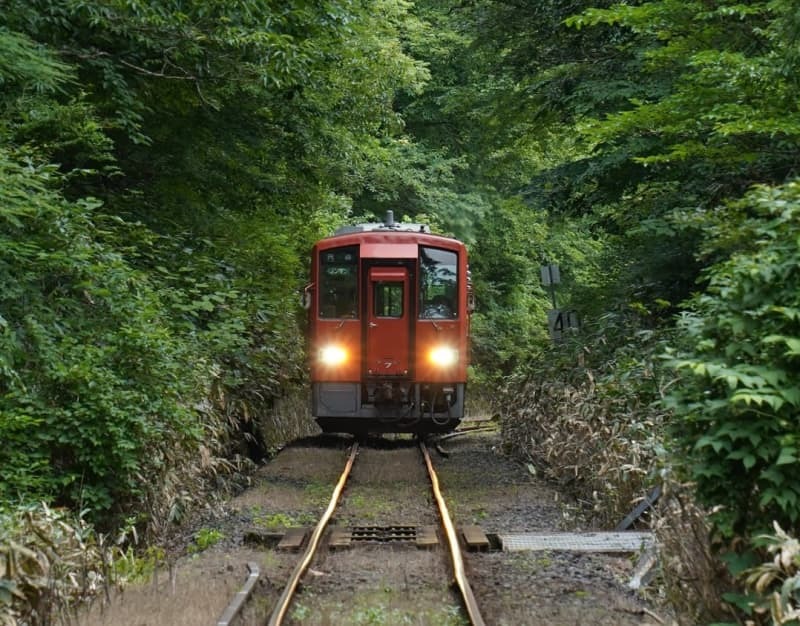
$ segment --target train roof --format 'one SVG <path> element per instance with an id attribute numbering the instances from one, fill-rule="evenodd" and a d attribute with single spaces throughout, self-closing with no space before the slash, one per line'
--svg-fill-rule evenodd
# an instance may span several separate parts
<path id="1" fill-rule="evenodd" d="M 384 222 L 380 223 L 366 223 L 355 225 L 347 225 L 339 228 L 334 234 L 335 236 L 368 232 L 375 231 L 402 232 L 411 232 L 421 234 L 430 234 L 431 232 L 429 225 L 417 223 L 411 223 L 395 222 L 392 210 L 387 210 Z"/>
<path id="2" fill-rule="evenodd" d="M 431 233 L 430 227 L 425 224 L 395 222 L 391 211 L 387 211 L 386 220 L 382 223 L 368 223 L 341 227 L 331 236 L 317 242 L 316 247 L 324 249 L 344 245 L 353 245 L 358 243 L 405 244 L 411 243 L 409 239 L 413 240 L 414 244 L 420 243 L 454 249 L 463 248 L 463 243 L 451 237 Z"/>
<path id="3" fill-rule="evenodd" d="M 355 225 L 349 225 L 341 227 L 335 231 L 334 236 L 375 231 L 398 232 L 411 232 L 416 233 L 431 234 L 430 225 L 414 223 L 400 223 L 394 222 L 390 224 L 384 223 L 366 223 Z"/>

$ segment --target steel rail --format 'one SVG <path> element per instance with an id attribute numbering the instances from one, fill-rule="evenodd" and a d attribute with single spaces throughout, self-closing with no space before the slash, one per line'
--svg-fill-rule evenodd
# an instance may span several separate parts
<path id="1" fill-rule="evenodd" d="M 420 442 L 420 449 L 424 458 L 432 484 L 433 493 L 437 503 L 450 550 L 455 579 L 461 593 L 472 626 L 485 626 L 485 622 L 482 616 L 464 571 L 464 565 L 456 533 L 445 502 L 439 488 L 438 478 L 434 470 L 430 456 L 424 442 Z"/>
<path id="2" fill-rule="evenodd" d="M 348 477 L 357 453 L 359 445 L 356 441 L 352 447 L 345 467 L 334 490 L 330 503 L 314 529 L 303 557 L 296 566 L 268 621 L 268 626 L 278 626 L 282 623 L 301 578 L 312 561 L 322 535 L 337 505 L 340 496 Z"/>
<path id="3" fill-rule="evenodd" d="M 247 567 L 249 572 L 247 581 L 243 587 L 234 597 L 234 598 L 217 621 L 217 626 L 229 626 L 230 622 L 233 621 L 238 614 L 251 593 L 260 574 L 259 566 L 253 562 L 248 562 Z"/>

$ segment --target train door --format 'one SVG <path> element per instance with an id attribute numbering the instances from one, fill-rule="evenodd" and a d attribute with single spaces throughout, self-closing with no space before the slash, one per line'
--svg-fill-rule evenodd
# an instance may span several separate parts
<path id="1" fill-rule="evenodd" d="M 365 364 L 368 376 L 406 376 L 410 368 L 410 312 L 412 300 L 409 291 L 409 271 L 407 267 L 397 266 L 390 267 L 372 266 L 369 271 L 366 324 L 366 353 Z"/>

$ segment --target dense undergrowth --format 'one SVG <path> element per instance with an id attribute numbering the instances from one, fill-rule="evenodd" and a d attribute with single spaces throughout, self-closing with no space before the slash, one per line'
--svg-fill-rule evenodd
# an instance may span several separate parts
<path id="1" fill-rule="evenodd" d="M 649 592 L 657 601 L 666 602 L 684 624 L 710 623 L 729 616 L 720 597 L 732 588 L 731 578 L 712 548 L 706 510 L 698 505 L 691 488 L 676 477 L 666 435 L 673 418 L 663 401 L 677 381 L 674 370 L 666 366 L 662 354 L 672 333 L 654 330 L 633 310 L 604 317 L 551 349 L 507 381 L 500 406 L 503 417 L 503 438 L 507 449 L 533 467 L 537 474 L 557 483 L 576 498 L 582 523 L 592 528 L 613 530 L 641 501 L 659 487 L 660 495 L 655 505 L 635 520 L 635 527 L 653 529 L 659 545 L 659 576 Z"/>
<path id="2" fill-rule="evenodd" d="M 533 465 L 542 475 L 570 489 L 593 512 L 594 524 L 611 529 L 624 518 L 635 501 L 644 497 L 659 480 L 659 471 L 664 465 L 664 435 L 667 413 L 658 403 L 673 377 L 657 359 L 658 334 L 642 327 L 634 311 L 607 316 L 594 325 L 586 325 L 579 337 L 574 336 L 531 362 L 508 380 L 502 402 L 504 437 L 507 445 Z M 620 334 L 625 334 L 627 341 L 620 341 Z"/>

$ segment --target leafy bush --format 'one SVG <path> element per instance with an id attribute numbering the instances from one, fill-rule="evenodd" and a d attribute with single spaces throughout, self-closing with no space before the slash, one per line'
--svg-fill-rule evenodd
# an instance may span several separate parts
<path id="1" fill-rule="evenodd" d="M 168 468 L 177 450 L 196 447 L 204 431 L 188 402 L 201 393 L 201 382 L 209 375 L 200 362 L 189 369 L 188 346 L 170 330 L 164 305 L 144 274 L 132 268 L 122 256 L 97 241 L 93 217 L 100 203 L 88 199 L 70 203 L 51 187 L 59 179 L 52 168 L 24 165 L 0 150 L 0 415 L 0 438 L 5 443 L 0 450 L 0 496 L 6 503 L 43 497 L 93 510 L 95 514 L 109 511 L 142 494 Z"/>
<path id="2" fill-rule="evenodd" d="M 496 200 L 493 209 L 478 225 L 476 242 L 470 246 L 470 266 L 473 273 L 477 309 L 472 318 L 472 353 L 477 375 L 470 379 L 490 388 L 531 359 L 531 354 L 539 354 L 550 345 L 547 326 L 547 310 L 553 307 L 551 295 L 541 284 L 541 268 L 543 264 L 555 263 L 560 265 L 562 282 L 557 287 L 557 305 L 564 310 L 577 309 L 581 315 L 588 314 L 593 300 L 586 294 L 593 290 L 596 295 L 600 281 L 615 279 L 600 266 L 603 249 L 600 237 L 592 232 L 591 224 L 585 220 L 573 219 L 568 228 L 554 220 L 549 223 L 540 207 L 529 207 L 519 198 Z"/>
<path id="3" fill-rule="evenodd" d="M 709 283 L 708 290 L 692 299 L 690 309 L 679 324 L 686 337 L 682 348 L 671 351 L 670 361 L 682 377 L 669 402 L 678 415 L 671 430 L 677 455 L 685 455 L 685 467 L 697 486 L 700 500 L 715 509 L 712 519 L 724 537 L 749 536 L 769 530 L 774 519 L 784 528 L 797 529 L 800 522 L 800 486 L 796 479 L 800 470 L 800 386 L 800 183 L 794 182 L 775 188 L 758 188 L 729 210 L 744 212 L 743 219 L 719 223 L 717 242 L 740 246 L 729 258 L 710 267 L 705 275 Z"/>
<path id="4" fill-rule="evenodd" d="M 194 554 L 205 550 L 215 545 L 225 538 L 225 535 L 221 532 L 215 529 L 203 528 L 196 532 L 194 538 L 194 542 L 190 544 L 188 549 L 191 554 Z"/>
<path id="5" fill-rule="evenodd" d="M 255 457 L 276 443 L 276 401 L 302 379 L 303 342 L 295 291 L 305 278 L 306 253 L 312 241 L 347 213 L 377 150 L 386 159 L 404 145 L 389 138 L 399 126 L 390 98 L 396 88 L 417 88 L 428 75 L 424 67 L 403 53 L 400 38 L 409 9 L 399 2 L 307 10 L 300 6 L 277 10 L 269 3 L 255 3 L 246 14 L 226 6 L 188 7 L 185 13 L 162 7 L 11 2 L 0 21 L 0 344 L 0 498 L 13 504 L 37 499 L 89 509 L 92 519 L 111 525 L 136 510 L 136 523 L 161 530 L 201 496 L 208 475 L 239 466 L 244 451 Z M 282 414 L 280 431 L 294 430 Z"/>

